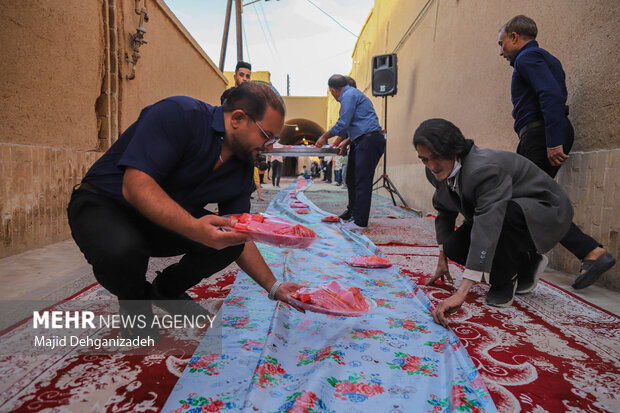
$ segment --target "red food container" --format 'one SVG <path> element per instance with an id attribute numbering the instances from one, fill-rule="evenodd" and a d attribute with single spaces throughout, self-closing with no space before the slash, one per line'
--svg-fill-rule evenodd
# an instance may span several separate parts
<path id="1" fill-rule="evenodd" d="M 254 241 L 276 246 L 290 248 L 306 248 L 312 244 L 317 238 L 315 233 L 310 229 L 304 226 L 297 224 L 275 217 L 267 215 L 249 214 L 243 214 L 241 215 L 231 215 L 230 218 L 235 222 L 232 228 L 228 227 L 224 229 L 228 231 L 233 231 L 246 234 Z"/>
<path id="2" fill-rule="evenodd" d="M 371 268 L 388 268 L 392 266 L 391 262 L 385 258 L 375 255 L 371 256 L 356 256 L 350 259 L 348 262 L 349 265 L 354 267 Z"/>

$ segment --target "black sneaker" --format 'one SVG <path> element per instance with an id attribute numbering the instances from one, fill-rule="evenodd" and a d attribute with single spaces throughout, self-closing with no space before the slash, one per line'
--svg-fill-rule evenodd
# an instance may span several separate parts
<path id="1" fill-rule="evenodd" d="M 121 337 L 127 339 L 143 338 L 147 339 L 151 339 L 158 343 L 160 336 L 157 326 L 152 325 L 154 317 L 150 300 L 119 300 L 119 314 L 121 318 Z"/>
<path id="2" fill-rule="evenodd" d="M 339 218 L 346 222 L 347 221 L 349 221 L 353 219 L 353 216 L 351 211 L 347 209 L 344 213 L 339 216 Z"/>
<path id="3" fill-rule="evenodd" d="M 516 290 L 516 294 L 526 294 L 534 290 L 539 280 L 541 274 L 545 269 L 548 263 L 548 259 L 546 256 L 535 253 L 534 252 L 530 259 L 525 262 L 520 266 L 518 276 L 518 285 Z"/>
<path id="4" fill-rule="evenodd" d="M 500 285 L 495 285 L 491 284 L 491 286 L 486 296 L 486 304 L 497 307 L 509 307 L 514 302 L 515 291 L 517 287 L 517 281 L 516 276 L 513 279 Z"/>
<path id="5" fill-rule="evenodd" d="M 160 292 L 157 286 L 157 277 L 153 283 L 151 294 L 153 304 L 172 315 L 203 316 L 212 315 L 206 310 L 190 296 L 185 292 L 182 293 L 175 296 L 166 295 Z M 156 272 L 159 276 L 160 272 Z"/>

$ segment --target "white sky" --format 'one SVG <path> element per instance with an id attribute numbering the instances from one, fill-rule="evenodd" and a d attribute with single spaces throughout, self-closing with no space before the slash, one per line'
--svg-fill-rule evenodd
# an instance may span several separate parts
<path id="1" fill-rule="evenodd" d="M 327 92 L 327 79 L 334 73 L 349 74 L 352 63 L 351 57 L 357 38 L 343 28 L 310 3 L 316 4 L 354 34 L 359 34 L 374 4 L 374 0 L 262 0 L 243 8 L 242 16 L 244 29 L 243 52 L 244 60 L 249 61 L 254 71 L 270 71 L 272 83 L 282 95 L 286 95 L 286 74 L 290 75 L 290 96 L 325 96 Z M 165 0 L 166 3 L 217 66 L 219 63 L 227 0 Z M 233 71 L 237 61 L 235 13 L 233 1 L 225 65 L 225 71 Z M 241 0 L 245 5 L 252 0 Z"/>

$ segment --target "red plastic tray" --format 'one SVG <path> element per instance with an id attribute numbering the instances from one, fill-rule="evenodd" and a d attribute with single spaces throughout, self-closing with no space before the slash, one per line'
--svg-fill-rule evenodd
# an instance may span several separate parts
<path id="1" fill-rule="evenodd" d="M 333 316 L 356 317 L 364 315 L 370 311 L 377 307 L 377 305 L 375 301 L 367 297 L 363 297 L 369 307 L 364 311 L 348 310 L 342 310 L 330 309 L 308 303 L 305 303 L 289 295 L 288 300 L 299 307 L 309 311 Z M 337 288 L 341 289 L 337 282 L 333 281 L 332 282 L 318 287 L 304 287 L 297 291 L 306 294 L 312 294 L 312 290 L 318 290 L 322 289 L 329 290 L 336 292 L 331 286 L 335 284 Z"/>
<path id="2" fill-rule="evenodd" d="M 307 228 L 273 216 L 263 215 L 265 221 L 261 222 L 253 222 L 248 229 L 225 227 L 225 231 L 232 231 L 249 235 L 253 241 L 259 242 L 280 247 L 292 248 L 296 248 L 300 249 L 309 247 L 317 238 L 313 231 Z M 269 224 L 273 224 L 279 229 L 293 228 L 298 226 L 308 231 L 314 235 L 311 236 L 303 236 L 284 234 L 280 234 L 272 232 Z M 231 219 L 238 219 L 238 216 L 232 214 Z"/>
<path id="3" fill-rule="evenodd" d="M 391 262 L 385 258 L 374 255 L 370 256 L 355 256 L 348 261 L 348 264 L 353 267 L 372 268 L 388 268 L 392 266 Z"/>

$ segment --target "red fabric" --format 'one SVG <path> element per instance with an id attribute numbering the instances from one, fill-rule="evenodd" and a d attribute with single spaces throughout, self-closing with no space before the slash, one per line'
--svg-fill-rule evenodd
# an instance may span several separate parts
<path id="1" fill-rule="evenodd" d="M 160 411 L 202 337 L 187 341 L 182 345 L 164 330 L 160 330 L 161 338 L 158 345 L 174 342 L 174 354 L 160 352 L 149 355 L 128 355 L 120 353 L 108 355 L 79 355 L 65 354 L 61 348 L 54 355 L 30 356 L 16 355 L 0 357 L 0 384 L 5 389 L 0 395 L 0 411 L 33 412 L 48 409 L 52 411 L 113 411 L 117 412 Z M 235 278 L 237 269 L 232 268 L 218 273 L 190 290 L 192 296 L 208 300 L 207 305 L 213 314 L 222 304 Z M 72 300 L 116 300 L 102 288 L 96 284 L 73 296 Z M 1 333 L 2 339 L 18 339 L 24 322 Z M 171 263 L 171 259 L 160 259 L 151 264 L 148 273 L 152 279 L 155 270 L 161 270 Z"/>
<path id="2" fill-rule="evenodd" d="M 477 366 L 500 412 L 618 411 L 620 404 L 620 355 L 617 344 L 620 338 L 620 318 L 604 310 L 600 309 L 549 283 L 542 280 L 531 294 L 517 297 L 511 308 L 499 309 L 484 305 L 484 298 L 489 286 L 482 283 L 474 286 L 463 307 L 450 317 L 450 327 L 457 335 Z M 435 306 L 441 299 L 448 297 L 456 290 L 451 282 L 435 286 L 424 287 L 424 282 L 432 276 L 436 266 L 438 251 L 437 247 L 398 246 L 394 243 L 378 247 L 396 265 L 420 286 Z M 453 278 L 459 279 L 463 268 L 451 262 L 450 269 Z"/>

